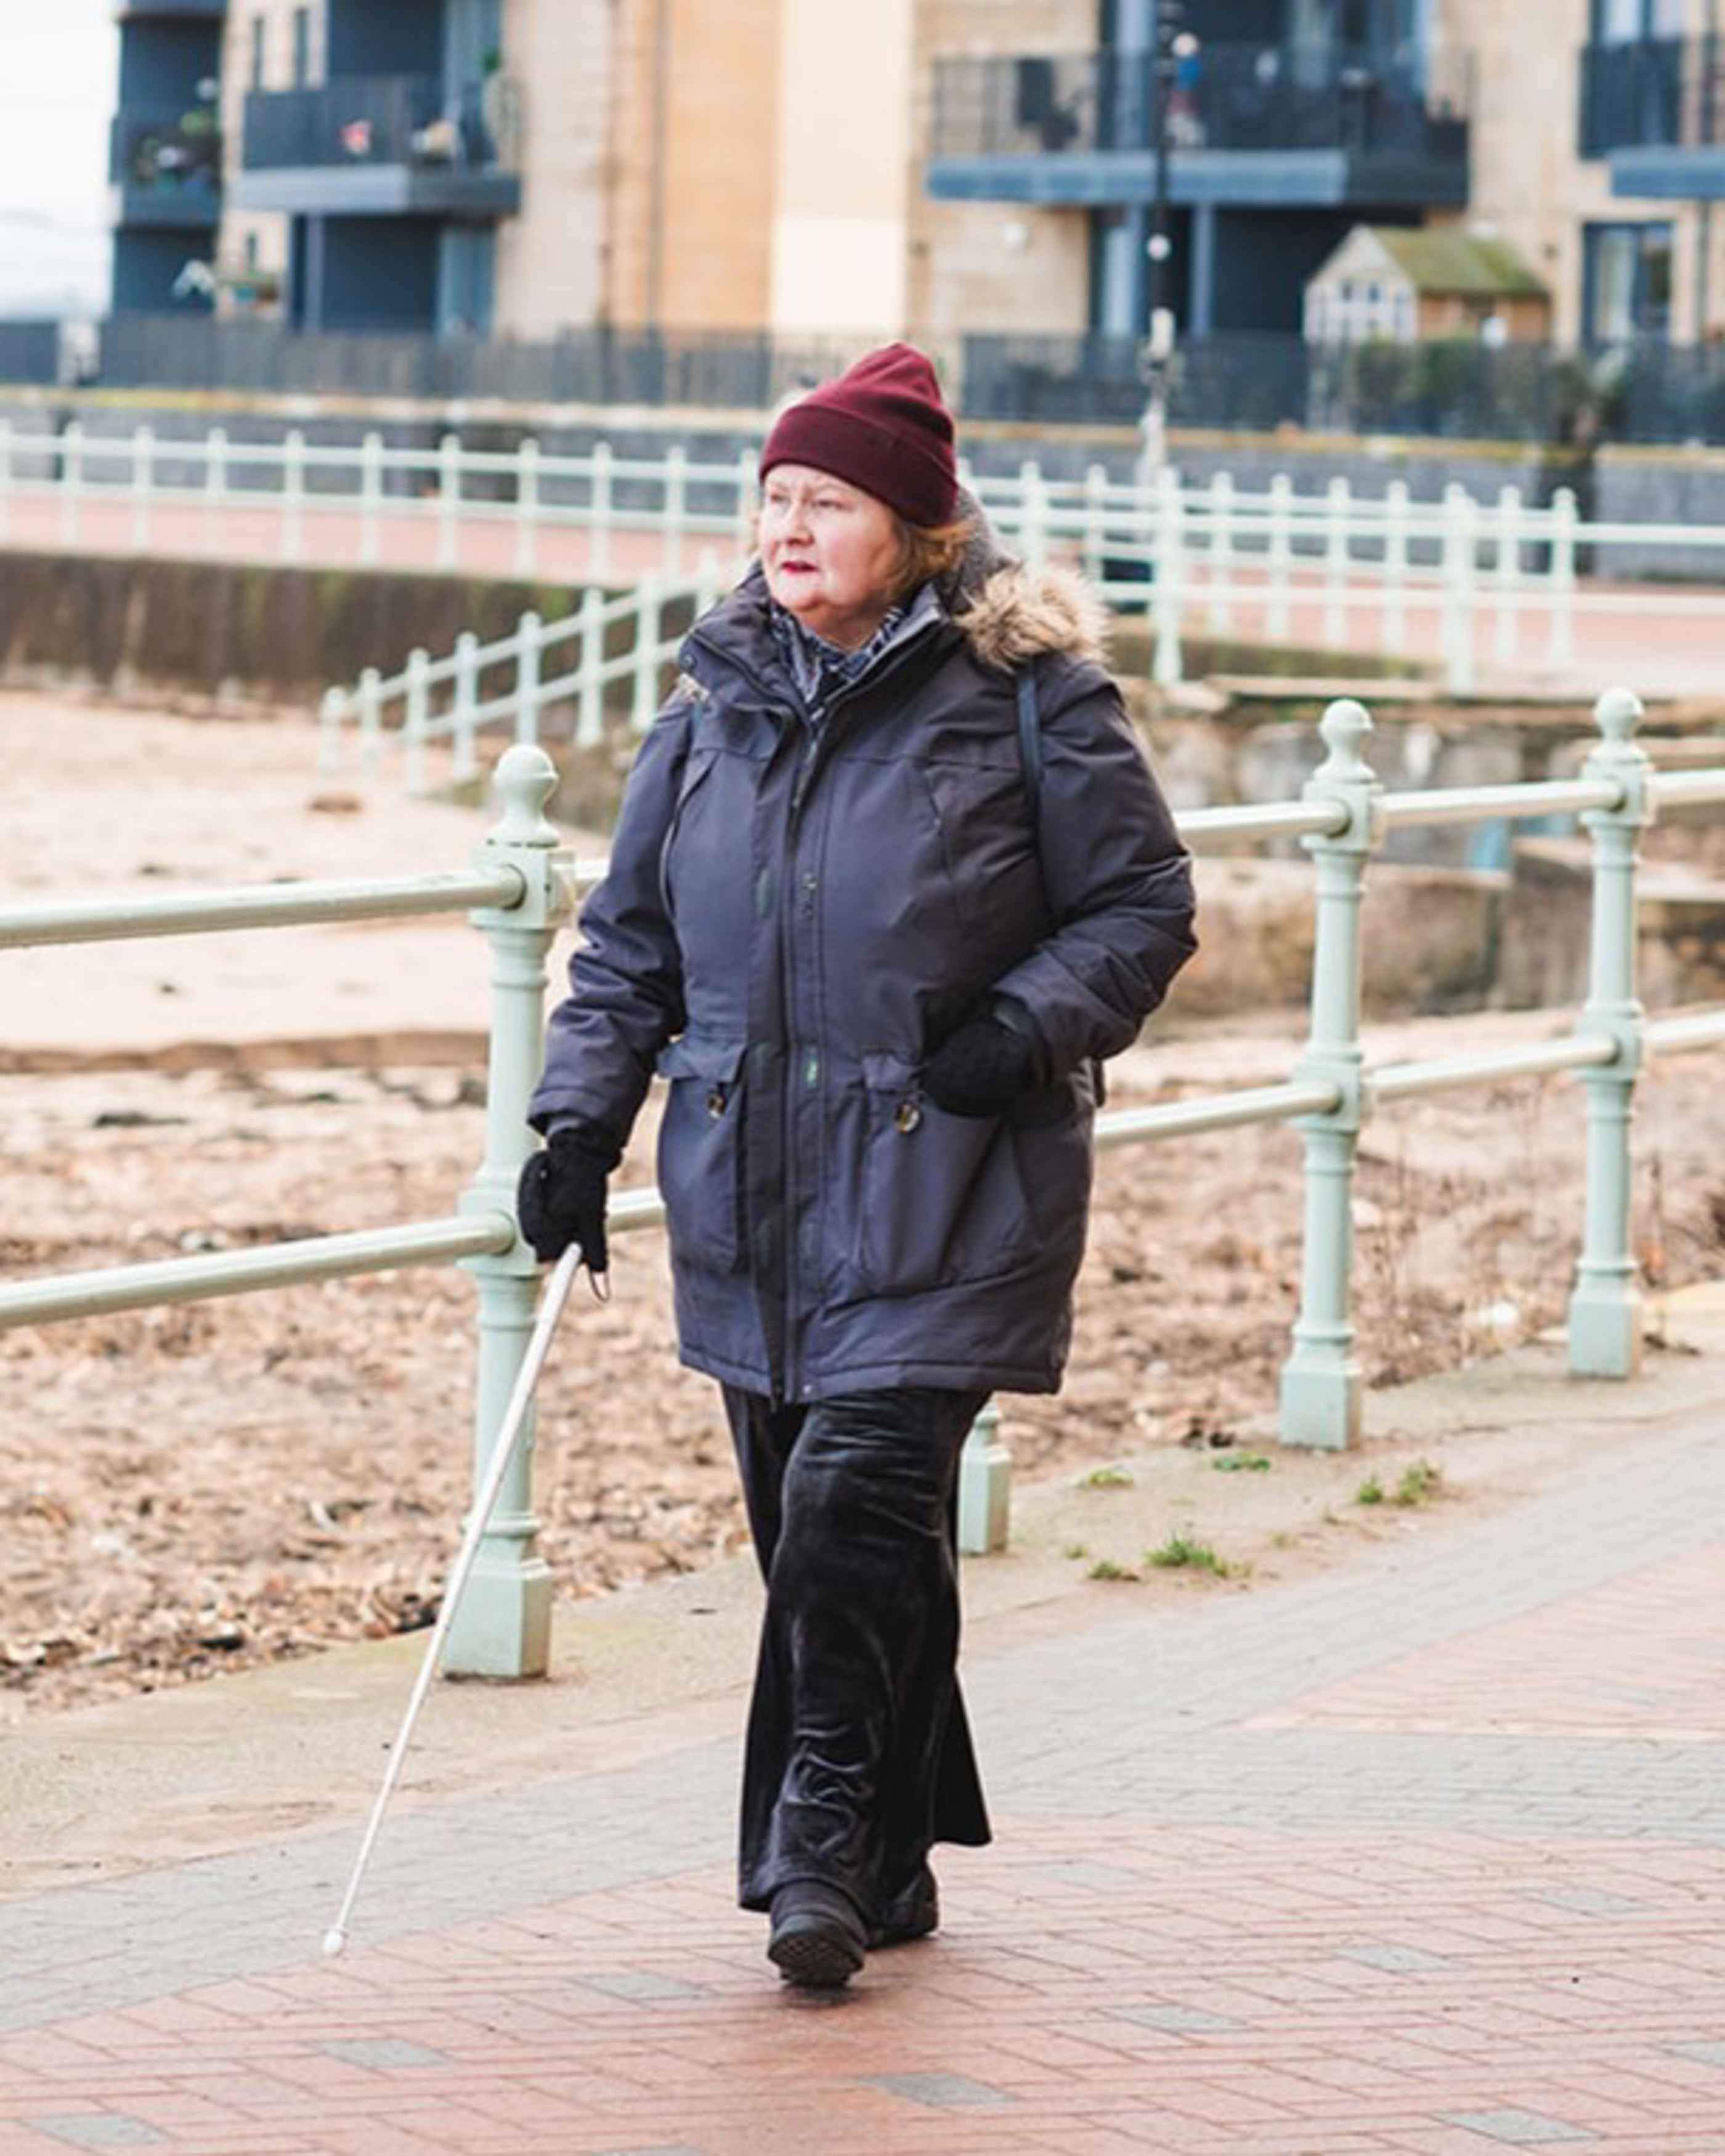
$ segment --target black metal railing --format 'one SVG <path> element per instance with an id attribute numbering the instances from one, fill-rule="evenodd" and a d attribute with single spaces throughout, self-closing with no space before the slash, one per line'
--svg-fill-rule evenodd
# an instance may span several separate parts
<path id="1" fill-rule="evenodd" d="M 153 195 L 198 196 L 207 200 L 213 214 L 218 209 L 222 174 L 222 140 L 213 111 L 197 108 L 172 113 L 146 114 L 122 110 L 110 124 L 110 178 L 116 186 Z"/>
<path id="2" fill-rule="evenodd" d="M 1168 382 L 1168 418 L 1175 427 L 1267 432 L 1283 427 L 1348 434 L 1559 443 L 1591 438 L 1645 443 L 1725 442 L 1725 348 L 1645 343 L 1579 352 L 1531 344 L 1491 347 L 1466 339 L 1322 345 L 1287 333 L 1214 335 L 1178 346 Z M 1139 340 L 1096 334 L 1070 336 L 971 336 L 963 343 L 963 406 L 966 417 L 1042 423 L 1137 424 L 1147 401 Z"/>
<path id="3" fill-rule="evenodd" d="M 1725 145 L 1725 36 L 1709 33 L 1689 38 L 1656 38 L 1585 46 L 1580 54 L 1579 145 L 1582 156 L 1593 159 L 1628 148 L 1708 148 Z"/>
<path id="4" fill-rule="evenodd" d="M 1447 165 L 1466 159 L 1470 75 L 1465 56 L 1455 56 L 1439 82 L 1380 60 L 1363 49 L 1285 44 L 1207 45 L 1178 64 L 1168 95 L 1168 136 L 1174 151 L 1324 150 L 1411 155 Z M 1154 141 L 1154 60 L 1149 54 L 1105 50 L 1085 54 L 937 59 L 934 65 L 930 145 L 935 158 L 1147 151 Z"/>
<path id="5" fill-rule="evenodd" d="M 285 91 L 250 91 L 245 99 L 242 162 L 247 171 L 377 165 L 442 167 L 470 171 L 510 169 L 514 154 L 511 87 L 498 77 L 451 89 L 435 75 L 337 78 L 324 85 Z"/>

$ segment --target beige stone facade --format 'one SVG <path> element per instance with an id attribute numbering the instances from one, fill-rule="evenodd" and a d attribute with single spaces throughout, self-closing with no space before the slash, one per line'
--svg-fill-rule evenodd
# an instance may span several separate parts
<path id="1" fill-rule="evenodd" d="M 913 336 L 945 349 L 968 331 L 1080 331 L 1091 321 L 1094 221 L 1085 208 L 929 200 L 924 183 L 937 57 L 1086 53 L 1097 40 L 1096 0 L 865 0 L 865 21 L 819 0 L 503 0 L 504 65 L 518 103 L 521 208 L 496 223 L 494 330 L 533 338 L 600 322 L 685 331 L 770 331 L 785 337 Z M 1674 228 L 1670 335 L 1725 334 L 1725 204 L 1705 216 L 1694 204 L 1614 198 L 1606 162 L 1583 161 L 1578 147 L 1578 56 L 1589 33 L 1589 0 L 1432 0 L 1440 72 L 1471 62 L 1471 198 L 1466 220 L 1508 241 L 1551 290 L 1555 338 L 1572 343 L 1581 331 L 1587 227 L 1657 223 Z M 262 23 L 264 86 L 289 86 L 295 0 L 242 0 L 228 18 L 222 100 L 231 159 L 236 155 L 256 23 Z M 223 269 L 285 270 L 287 219 L 234 209 L 224 218 L 218 254 Z M 326 0 L 311 7 L 311 80 L 321 80 Z M 1708 0 L 1686 0 L 1698 23 Z"/>

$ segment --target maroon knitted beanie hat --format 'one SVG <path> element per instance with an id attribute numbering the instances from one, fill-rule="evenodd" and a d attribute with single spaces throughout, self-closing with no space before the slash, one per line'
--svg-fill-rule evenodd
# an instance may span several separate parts
<path id="1" fill-rule="evenodd" d="M 911 525 L 932 527 L 951 521 L 956 507 L 957 484 L 953 424 L 930 361 L 914 347 L 899 341 L 866 355 L 838 378 L 819 387 L 785 409 L 771 430 L 758 465 L 762 480 L 775 465 L 794 462 L 834 475 L 878 498 Z"/>

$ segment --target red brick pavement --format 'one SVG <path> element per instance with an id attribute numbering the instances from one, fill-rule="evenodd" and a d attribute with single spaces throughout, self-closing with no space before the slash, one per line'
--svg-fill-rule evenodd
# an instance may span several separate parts
<path id="1" fill-rule="evenodd" d="M 1609 2156 L 1683 2156 L 1725 2147 L 1725 1852 L 1636 1842 L 1189 1827 L 1125 1816 L 1099 1824 L 1006 1818 L 994 1850 L 947 1856 L 948 1929 L 937 1940 L 875 1958 L 850 1992 L 828 2001 L 778 1985 L 761 1956 L 762 1924 L 731 1907 L 729 1875 L 711 1871 L 567 1901 L 244 1982 L 229 1982 L 0 2040 L 0 2156 L 93 2146 L 148 2145 L 188 2156 L 500 2156 L 529 2147 L 569 2153 L 684 2149 L 718 2156 L 797 2150 L 1074 2156 L 1250 2152 L 1250 2156 L 1469 2156 L 1563 2138 Z"/>

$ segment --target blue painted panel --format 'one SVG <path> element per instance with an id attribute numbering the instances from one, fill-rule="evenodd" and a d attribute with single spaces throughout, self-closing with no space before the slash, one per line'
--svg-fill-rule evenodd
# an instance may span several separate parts
<path id="1" fill-rule="evenodd" d="M 1725 200 L 1725 145 L 1697 148 L 1655 147 L 1619 151 L 1609 157 L 1609 165 L 1612 193 L 1615 197 L 1690 200 Z"/>
<path id="2" fill-rule="evenodd" d="M 213 22 L 128 21 L 121 28 L 119 102 L 121 110 L 135 108 L 151 112 L 180 111 L 197 103 L 197 85 L 219 74 L 221 27 Z"/>
<path id="3" fill-rule="evenodd" d="M 331 330 L 387 331 L 433 330 L 436 327 L 440 224 L 437 219 L 409 217 L 366 218 L 332 217 L 324 220 L 321 321 L 306 326 Z"/>
<path id="4" fill-rule="evenodd" d="M 414 0 L 414 5 L 403 5 L 401 0 L 329 0 L 326 74 L 330 78 L 408 74 L 442 74 L 444 48 L 444 0 Z"/>
<path id="5" fill-rule="evenodd" d="M 213 230 L 198 234 L 167 230 L 124 228 L 115 234 L 111 305 L 112 311 L 193 316 L 208 311 L 208 300 L 174 298 L 172 286 L 187 259 L 212 260 L 213 253 Z"/>

